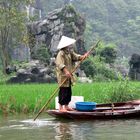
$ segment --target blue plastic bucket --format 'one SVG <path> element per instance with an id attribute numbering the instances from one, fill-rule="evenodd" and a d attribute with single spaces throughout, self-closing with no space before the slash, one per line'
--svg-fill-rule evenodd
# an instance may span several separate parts
<path id="1" fill-rule="evenodd" d="M 95 109 L 96 107 L 96 103 L 94 102 L 77 102 L 75 103 L 76 105 L 76 110 L 81 111 L 91 111 Z"/>

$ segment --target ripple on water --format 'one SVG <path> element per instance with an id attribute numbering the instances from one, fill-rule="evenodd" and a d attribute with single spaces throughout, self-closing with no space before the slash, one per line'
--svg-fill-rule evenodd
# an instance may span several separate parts
<path id="1" fill-rule="evenodd" d="M 8 125 L 6 125 L 2 127 L 0 127 L 1 130 L 5 130 L 16 129 L 34 129 L 35 128 L 47 126 L 47 125 L 52 126 L 56 125 L 56 121 L 55 123 L 54 119 L 38 119 L 35 121 L 32 120 L 34 119 L 28 119 L 26 120 L 9 120 L 7 124 Z"/>
<path id="2" fill-rule="evenodd" d="M 23 126 L 25 125 L 18 124 L 20 125 L 11 125 L 5 126 L 0 128 L 1 130 L 5 130 L 18 129 L 28 129 L 28 127 Z"/>
<path id="3" fill-rule="evenodd" d="M 55 123 L 54 119 L 38 119 L 35 121 L 31 120 L 33 119 L 29 119 L 27 120 L 23 120 L 19 122 L 26 124 L 24 125 L 27 125 L 33 127 L 39 127 L 48 126 L 46 125 L 52 126 L 56 125 L 56 121 Z"/>

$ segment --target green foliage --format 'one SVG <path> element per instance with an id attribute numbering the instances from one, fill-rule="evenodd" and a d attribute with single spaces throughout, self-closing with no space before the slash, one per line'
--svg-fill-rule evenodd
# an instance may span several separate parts
<path id="1" fill-rule="evenodd" d="M 100 56 L 95 56 L 92 60 L 94 63 L 95 64 L 97 73 L 95 77 L 94 78 L 95 81 L 108 81 L 114 79 L 118 78 L 116 76 L 116 74 L 114 70 L 115 69 L 111 69 L 110 66 L 100 59 Z"/>
<path id="2" fill-rule="evenodd" d="M 11 0 L 13 1 L 5 0 L 1 0 L 1 1 L 0 5 L 1 3 L 0 16 L 1 14 L 0 23 L 0 27 L 1 33 L 4 32 L 10 34 L 8 35 L 12 35 L 12 38 L 14 42 L 13 43 L 15 44 L 20 41 L 19 38 L 19 36 L 20 38 L 22 34 L 23 35 L 21 31 L 25 30 L 26 24 L 25 26 L 26 20 L 26 14 L 24 10 L 22 10 L 22 3 L 23 5 L 28 4 L 29 0 L 23 0 L 21 3 L 21 0 Z M 15 38 L 16 40 L 18 42 L 15 42 Z M 14 31 L 14 35 L 13 33 Z"/>
<path id="3" fill-rule="evenodd" d="M 97 53 L 96 56 L 92 57 L 92 56 L 88 58 L 90 59 L 86 60 L 82 63 L 80 68 L 85 71 L 86 75 L 90 77 L 94 78 L 94 81 L 108 81 L 113 79 L 117 79 L 116 71 L 112 68 L 111 67 L 110 65 L 105 63 L 105 62 L 101 60 L 99 55 Z"/>
<path id="4" fill-rule="evenodd" d="M 0 40 L 0 58 L 2 63 L 3 71 L 4 71 L 7 66 L 8 65 L 9 65 L 11 61 L 10 52 L 9 50 L 12 50 L 13 47 L 17 46 L 22 42 L 24 37 L 26 34 L 25 29 L 26 31 L 26 14 L 24 10 L 22 9 L 24 5 L 29 4 L 30 1 L 31 3 L 31 0 L 10 0 L 12 1 L 6 0 L 1 0 L 0 5 Z"/>
<path id="5" fill-rule="evenodd" d="M 128 69 L 129 69 L 129 58 L 123 57 L 124 58 L 120 58 L 116 59 L 115 64 L 117 65 L 121 65 Z"/>
<path id="6" fill-rule="evenodd" d="M 45 46 L 47 45 L 41 45 L 43 46 L 39 46 L 36 51 L 32 54 L 32 58 L 35 59 L 36 59 L 48 64 L 50 60 L 50 56 L 51 56 L 49 52 L 47 47 Z"/>
<path id="7" fill-rule="evenodd" d="M 18 84 L 10 85 L 0 84 L 0 113 L 6 114 L 15 113 L 37 113 L 51 96 L 54 91 L 57 87 L 57 84 L 27 84 L 29 85 L 24 84 L 20 85 Z M 107 103 L 111 101 L 110 96 L 111 98 L 111 93 L 112 93 L 116 90 L 116 86 L 120 85 L 123 88 L 119 88 L 121 89 L 125 89 L 127 86 L 127 90 L 129 93 L 135 93 L 136 95 L 131 97 L 131 99 L 139 99 L 140 97 L 139 91 L 140 83 L 138 82 L 128 82 L 127 84 L 122 79 L 121 83 L 115 82 L 112 81 L 107 83 L 103 82 L 99 83 L 95 82 L 91 84 L 76 84 L 73 88 L 73 95 L 78 96 L 84 96 L 85 101 L 93 101 L 99 103 Z M 49 108 L 53 109 L 55 106 L 54 102 L 55 104 L 54 98 L 48 107 Z M 117 95 L 113 98 L 113 102 L 119 101 L 116 97 Z M 122 98 L 125 100 L 119 100 L 122 101 L 126 101 L 126 99 L 130 100 L 130 98 Z M 117 89 L 119 95 L 119 90 L 118 88 L 118 90 Z M 125 92 L 126 90 L 122 90 Z"/>
<path id="8" fill-rule="evenodd" d="M 114 44 L 108 44 L 106 45 L 102 43 L 104 42 L 100 43 L 98 48 L 97 49 L 97 54 L 101 57 L 99 58 L 105 62 L 106 63 L 110 63 L 108 64 L 114 63 L 117 56 L 117 54 L 116 45 Z"/>
<path id="9" fill-rule="evenodd" d="M 84 36 L 85 40 L 89 40 L 87 41 L 85 41 L 85 46 L 88 47 L 92 46 L 93 44 L 94 37 L 95 38 L 99 38 L 99 36 L 98 35 L 93 37 L 92 39 L 92 35 L 93 35 L 92 27 L 87 21 L 86 24 L 86 28 L 84 34 Z"/>
<path id="10" fill-rule="evenodd" d="M 94 76 L 96 73 L 96 68 L 92 61 L 90 59 L 86 60 L 82 63 L 80 67 L 82 71 L 83 69 L 86 74 L 86 76 L 91 77 L 89 76 L 93 77 L 94 77 Z"/>
<path id="11" fill-rule="evenodd" d="M 106 81 L 114 79 L 117 79 L 117 76 L 115 70 L 112 68 L 111 68 L 110 64 L 114 63 L 116 57 L 116 53 L 115 46 L 114 44 L 103 45 L 105 44 L 102 42 L 101 42 L 98 47 L 97 47 L 95 52 L 96 54 L 93 58 L 92 56 L 87 60 L 86 60 L 82 63 L 80 68 L 85 71 L 86 75 L 87 76 L 91 76 L 96 81 Z"/>
<path id="12" fill-rule="evenodd" d="M 120 79 L 119 83 L 117 83 L 112 89 L 112 93 L 111 91 L 110 99 L 108 99 L 112 102 L 120 102 L 132 100 L 138 98 L 138 95 L 136 93 L 132 93 L 131 89 L 130 91 L 131 88 L 129 82 L 130 81 L 126 78 L 127 79 L 122 79 L 122 77 L 120 77 Z"/>
<path id="13" fill-rule="evenodd" d="M 73 1 L 74 6 L 75 4 L 76 9 L 80 11 L 81 14 L 85 14 L 86 16 L 88 26 L 91 26 L 91 35 L 85 38 L 91 38 L 92 35 L 95 39 L 101 37 L 104 41 L 109 42 L 113 42 L 118 46 L 120 46 L 121 51 L 119 52 L 118 53 L 124 56 L 128 56 L 134 52 L 140 51 L 139 46 L 139 28 L 140 30 L 139 17 L 140 1 L 138 0 L 133 1 L 129 0 L 128 1 L 122 0 L 109 0 L 111 1 L 105 0 L 92 1 L 88 0 L 83 1 L 81 0 L 77 0 Z M 87 32 L 86 35 L 90 35 Z M 123 49 L 124 46 L 127 49 Z M 88 30 L 89 29 L 85 30 L 88 31 Z"/>
<path id="14" fill-rule="evenodd" d="M 113 48 L 107 47 L 103 49 L 100 54 L 100 57 L 103 58 L 106 63 L 114 63 L 117 56 L 117 53 Z"/>
<path id="15" fill-rule="evenodd" d="M 103 74 L 99 73 L 97 73 L 94 77 L 94 81 L 99 82 L 103 81 L 101 82 L 106 81 L 108 80 Z"/>
<path id="16" fill-rule="evenodd" d="M 139 52 L 140 50 L 139 46 L 140 42 L 139 38 L 140 34 L 139 32 L 140 28 L 140 20 L 139 16 L 140 8 L 140 1 L 138 0 L 133 0 L 135 1 L 129 0 L 73 0 L 71 3 L 75 6 L 76 10 L 77 11 L 86 19 L 86 23 L 85 40 L 86 47 L 91 46 L 94 39 L 94 41 L 98 39 L 99 37 L 106 42 L 114 42 L 121 51 L 117 51 L 120 56 L 124 56 L 127 57 L 131 55 L 132 53 Z M 48 12 L 56 8 L 60 8 L 64 5 L 64 1 L 60 0 L 42 0 L 43 4 L 44 11 Z"/>
<path id="17" fill-rule="evenodd" d="M 6 82 L 10 77 L 10 75 L 4 75 L 1 68 L 0 69 L 0 85 L 3 84 L 7 83 Z"/>
<path id="18" fill-rule="evenodd" d="M 73 5 L 66 5 L 66 11 L 69 13 L 73 12 L 73 13 L 77 14 L 76 13 L 75 9 Z"/>
<path id="19" fill-rule="evenodd" d="M 103 81 L 114 80 L 112 79 L 117 79 L 116 75 L 113 69 L 111 69 L 105 65 L 99 65 L 97 68 L 98 74 L 102 75 L 103 78 L 101 78 L 105 80 Z M 96 79 L 98 77 L 95 77 L 95 81 Z"/>

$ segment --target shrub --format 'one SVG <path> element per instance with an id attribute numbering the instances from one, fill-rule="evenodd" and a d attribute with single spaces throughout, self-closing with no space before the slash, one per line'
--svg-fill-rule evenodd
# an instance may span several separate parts
<path id="1" fill-rule="evenodd" d="M 114 63 L 117 56 L 117 51 L 113 48 L 109 47 L 107 47 L 103 49 L 100 54 L 101 60 L 103 57 L 103 60 L 107 63 Z"/>
<path id="2" fill-rule="evenodd" d="M 43 45 L 38 48 L 37 49 L 33 54 L 32 57 L 34 59 L 36 59 L 48 64 L 50 60 L 50 55 L 48 50 L 46 46 L 44 45 Z"/>
<path id="3" fill-rule="evenodd" d="M 103 74 L 97 73 L 94 77 L 94 81 L 99 82 L 107 81 L 107 79 Z"/>
<path id="4" fill-rule="evenodd" d="M 116 79 L 116 75 L 113 69 L 112 69 L 108 67 L 104 64 L 96 66 L 97 68 L 98 75 L 99 74 L 103 75 L 103 77 L 107 78 L 105 79 L 110 79 L 111 80 Z"/>
<path id="5" fill-rule="evenodd" d="M 87 77 L 94 77 L 94 76 L 96 73 L 96 68 L 92 61 L 89 59 L 87 60 L 86 60 L 82 63 L 80 67 L 82 71 L 83 69 Z"/>
<path id="6" fill-rule="evenodd" d="M 133 100 L 138 98 L 138 95 L 133 93 L 130 93 L 132 92 L 128 90 L 132 88 L 128 87 L 130 86 L 129 81 L 130 80 L 126 79 L 125 80 L 121 78 L 121 79 L 118 84 L 115 85 L 111 91 L 112 91 L 111 95 L 110 96 L 110 101 L 113 102 L 122 102 L 130 100 Z"/>
<path id="7" fill-rule="evenodd" d="M 116 45 L 114 44 L 109 44 L 105 45 L 102 43 L 100 43 L 100 45 L 97 49 L 97 54 L 99 55 L 100 59 L 101 60 L 105 62 L 106 63 L 110 63 L 108 64 L 114 63 L 117 56 L 117 54 Z"/>

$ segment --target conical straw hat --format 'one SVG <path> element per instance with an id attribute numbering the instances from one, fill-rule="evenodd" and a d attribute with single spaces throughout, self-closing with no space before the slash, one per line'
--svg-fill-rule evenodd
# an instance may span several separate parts
<path id="1" fill-rule="evenodd" d="M 60 41 L 57 47 L 58 51 L 59 50 L 70 45 L 74 44 L 76 41 L 77 40 L 64 36 L 62 36 Z"/>

